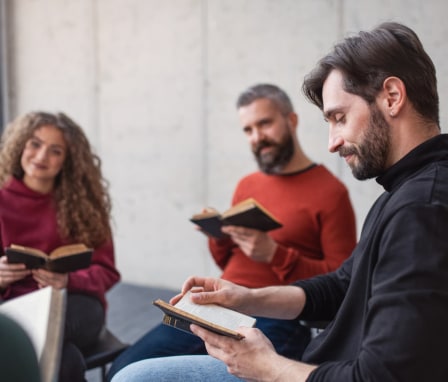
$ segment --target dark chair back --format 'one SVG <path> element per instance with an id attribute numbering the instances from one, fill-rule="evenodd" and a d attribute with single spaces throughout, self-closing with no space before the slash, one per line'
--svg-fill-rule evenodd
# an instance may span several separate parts
<path id="1" fill-rule="evenodd" d="M 129 345 L 121 341 L 106 327 L 104 327 L 96 344 L 84 351 L 84 356 L 87 368 L 87 370 L 93 369 L 99 367 L 101 368 L 101 378 L 103 382 L 106 382 L 106 367 L 111 362 L 129 346 Z"/>

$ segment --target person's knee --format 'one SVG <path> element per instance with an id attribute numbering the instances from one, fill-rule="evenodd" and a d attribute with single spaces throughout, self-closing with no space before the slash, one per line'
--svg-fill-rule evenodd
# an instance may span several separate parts
<path id="1" fill-rule="evenodd" d="M 69 294 L 67 298 L 66 320 L 65 325 L 64 339 L 74 343 L 79 347 L 83 349 L 95 343 L 104 325 L 104 316 L 105 318 L 104 308 L 99 300 L 94 297 L 81 294 Z"/>
<path id="2" fill-rule="evenodd" d="M 86 367 L 85 363 L 84 358 L 81 352 L 75 345 L 70 342 L 65 342 L 63 347 L 60 366 L 59 377 L 59 382 L 85 382 L 85 375 Z"/>
<path id="3" fill-rule="evenodd" d="M 227 372 L 227 368 L 225 364 L 218 360 L 209 356 L 197 355 L 185 356 L 169 357 L 148 359 L 131 364 L 121 370 L 112 378 L 112 382 L 152 381 L 163 382 L 207 382 L 211 381 L 234 382 L 241 380 Z"/>

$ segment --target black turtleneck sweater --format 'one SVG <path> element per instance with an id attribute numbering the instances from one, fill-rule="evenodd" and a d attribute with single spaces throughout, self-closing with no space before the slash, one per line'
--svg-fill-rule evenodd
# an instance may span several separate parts
<path id="1" fill-rule="evenodd" d="M 447 346 L 448 342 L 448 135 L 438 135 L 414 149 L 376 180 L 386 189 L 372 207 L 365 221 L 359 243 L 348 260 L 336 272 L 295 283 L 305 289 L 307 300 L 301 318 L 311 320 L 332 320 L 327 329 L 313 340 L 306 350 L 302 360 L 306 362 L 319 365 L 306 380 L 312 382 L 393 382 L 447 382 L 448 376 Z"/>

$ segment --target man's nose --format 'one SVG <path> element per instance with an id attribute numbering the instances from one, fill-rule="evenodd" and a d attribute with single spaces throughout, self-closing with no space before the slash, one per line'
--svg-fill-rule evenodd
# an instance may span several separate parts
<path id="1" fill-rule="evenodd" d="M 261 129 L 254 129 L 252 132 L 252 134 L 251 139 L 252 143 L 257 143 L 261 141 L 264 137 L 264 135 Z"/>
<path id="2" fill-rule="evenodd" d="M 343 141 L 342 137 L 338 134 L 337 134 L 331 129 L 330 129 L 328 146 L 328 150 L 332 153 L 334 153 L 338 151 L 339 147 L 340 147 L 343 145 Z"/>

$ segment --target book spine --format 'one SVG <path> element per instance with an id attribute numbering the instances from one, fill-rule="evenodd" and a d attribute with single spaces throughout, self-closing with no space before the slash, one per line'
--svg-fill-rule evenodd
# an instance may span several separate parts
<path id="1" fill-rule="evenodd" d="M 171 316 L 167 314 L 165 314 L 162 320 L 163 324 L 176 328 L 188 333 L 193 334 L 190 329 L 191 322 L 186 320 Z"/>

